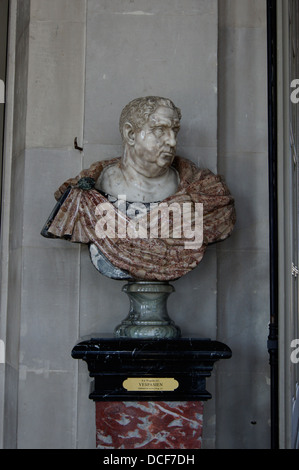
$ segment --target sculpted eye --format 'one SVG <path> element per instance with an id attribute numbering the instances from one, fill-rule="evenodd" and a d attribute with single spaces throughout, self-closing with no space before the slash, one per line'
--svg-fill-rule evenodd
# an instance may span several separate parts
<path id="1" fill-rule="evenodd" d="M 156 127 L 154 130 L 154 132 L 156 136 L 159 136 L 163 135 L 164 131 L 164 128 L 162 127 Z"/>

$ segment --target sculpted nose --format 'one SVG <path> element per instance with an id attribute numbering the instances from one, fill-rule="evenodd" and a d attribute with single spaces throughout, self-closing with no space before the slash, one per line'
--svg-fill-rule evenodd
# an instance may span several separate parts
<path id="1" fill-rule="evenodd" d="M 167 144 L 172 148 L 176 146 L 176 137 L 174 131 L 170 130 L 167 135 Z"/>

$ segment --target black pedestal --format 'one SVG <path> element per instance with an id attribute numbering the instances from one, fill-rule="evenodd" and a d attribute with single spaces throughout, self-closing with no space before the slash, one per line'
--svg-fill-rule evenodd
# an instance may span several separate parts
<path id="1" fill-rule="evenodd" d="M 154 340 L 103 338 L 93 338 L 76 345 L 72 351 L 72 358 L 86 360 L 90 376 L 94 378 L 93 390 L 90 394 L 89 398 L 95 401 L 203 401 L 213 398 L 206 389 L 206 378 L 210 377 L 215 362 L 221 359 L 229 359 L 232 354 L 229 347 L 219 342 L 210 340 L 187 338 L 168 340 Z"/>

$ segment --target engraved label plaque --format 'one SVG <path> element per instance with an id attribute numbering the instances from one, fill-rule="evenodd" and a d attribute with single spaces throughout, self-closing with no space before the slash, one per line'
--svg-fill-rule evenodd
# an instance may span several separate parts
<path id="1" fill-rule="evenodd" d="M 130 378 L 126 379 L 123 383 L 123 387 L 128 391 L 145 391 L 143 392 L 152 391 L 172 391 L 176 390 L 179 386 L 178 381 L 173 378 L 146 378 Z"/>

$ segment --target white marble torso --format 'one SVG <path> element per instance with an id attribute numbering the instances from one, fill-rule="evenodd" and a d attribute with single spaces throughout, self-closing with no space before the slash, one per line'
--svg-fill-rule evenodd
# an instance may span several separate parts
<path id="1" fill-rule="evenodd" d="M 152 202 L 161 201 L 174 194 L 177 190 L 179 183 L 179 176 L 177 172 L 174 168 L 170 167 L 166 173 L 155 178 L 150 178 L 140 174 L 138 180 L 133 177 L 129 179 L 129 176 L 124 173 L 118 164 L 113 164 L 115 165 L 108 166 L 102 173 L 95 186 L 99 190 L 105 193 L 113 196 L 117 198 L 121 195 L 125 195 L 127 200 L 127 201 L 142 202 Z"/>

